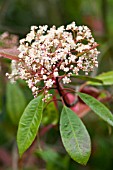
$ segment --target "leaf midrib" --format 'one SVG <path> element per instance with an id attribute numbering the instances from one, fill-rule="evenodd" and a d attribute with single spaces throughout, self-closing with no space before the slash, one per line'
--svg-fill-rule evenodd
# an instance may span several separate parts
<path id="1" fill-rule="evenodd" d="M 74 134 L 75 139 L 75 143 L 77 143 L 77 146 L 80 152 L 78 152 L 82 155 L 83 155 L 79 144 L 77 140 L 77 138 L 74 130 L 69 117 L 68 114 L 68 112 L 66 111 L 69 122 L 72 129 L 72 131 Z M 65 108 L 65 110 L 66 110 L 66 109 Z"/>
<path id="2" fill-rule="evenodd" d="M 38 102 L 35 113 L 34 114 L 33 118 L 27 131 L 27 134 L 25 139 L 22 145 L 20 146 L 24 146 L 24 142 L 25 144 L 28 138 L 28 135 L 31 128 L 32 123 L 35 116 L 38 111 L 38 107 L 39 103 Z M 25 147 L 24 148 L 25 150 Z"/>

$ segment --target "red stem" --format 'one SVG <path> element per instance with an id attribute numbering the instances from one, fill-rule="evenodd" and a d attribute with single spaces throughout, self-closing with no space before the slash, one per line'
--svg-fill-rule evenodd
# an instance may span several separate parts
<path id="1" fill-rule="evenodd" d="M 38 135 L 42 136 L 48 132 L 51 128 L 55 127 L 55 125 L 51 124 L 48 125 L 40 130 L 40 134 Z"/>
<path id="2" fill-rule="evenodd" d="M 0 52 L 0 57 L 2 57 L 7 58 L 12 60 L 19 61 L 19 58 L 18 57 L 7 54 Z"/>

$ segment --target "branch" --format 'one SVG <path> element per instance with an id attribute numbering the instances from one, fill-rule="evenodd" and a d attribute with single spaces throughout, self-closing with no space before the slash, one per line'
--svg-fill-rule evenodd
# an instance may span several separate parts
<path id="1" fill-rule="evenodd" d="M 0 57 L 8 58 L 9 59 L 19 61 L 18 54 L 19 56 L 19 50 L 18 52 L 17 48 L 10 48 L 8 49 L 0 49 Z"/>

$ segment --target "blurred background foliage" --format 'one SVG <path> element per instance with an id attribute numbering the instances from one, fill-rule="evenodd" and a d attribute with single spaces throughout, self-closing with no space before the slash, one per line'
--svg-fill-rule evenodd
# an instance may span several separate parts
<path id="1" fill-rule="evenodd" d="M 88 0 L 31 0 L 0 0 L 0 34 L 7 31 L 11 34 L 16 34 L 20 38 L 24 37 L 29 31 L 31 25 L 42 25 L 46 24 L 50 26 L 55 25 L 57 26 L 69 24 L 73 21 L 75 21 L 77 25 L 88 25 L 91 29 L 97 42 L 100 44 L 99 49 L 101 53 L 98 58 L 99 63 L 99 67 L 91 74 L 94 76 L 100 73 L 108 71 L 113 70 L 113 0 L 94 0 L 96 1 Z M 92 154 L 87 166 L 81 166 L 76 163 L 69 158 L 64 149 L 62 145 L 59 133 L 59 130 L 56 124 L 54 123 L 58 121 L 57 111 L 55 111 L 55 116 L 51 117 L 55 106 L 50 105 L 50 108 L 47 108 L 49 112 L 51 119 L 48 120 L 48 115 L 44 117 L 42 127 L 46 124 L 44 131 L 41 132 L 38 138 L 24 156 L 23 161 L 25 170 L 101 170 L 99 169 L 107 170 L 111 170 L 113 167 L 113 135 L 112 128 L 95 116 L 91 112 L 84 117 L 83 120 L 91 136 L 92 142 Z M 18 163 L 18 157 L 16 143 L 16 135 L 18 122 L 21 115 L 24 109 L 27 104 L 33 97 L 30 91 L 24 82 L 19 80 L 17 84 L 13 86 L 10 84 L 4 74 L 9 71 L 10 61 L 7 59 L 1 59 L 0 84 L 0 170 L 18 170 L 18 166 L 22 167 L 21 166 L 21 159 Z M 113 86 L 101 88 L 106 89 L 113 94 Z M 107 104 L 107 105 L 113 113 L 113 102 Z M 0 48 L 4 48 L 4 44 L 0 40 Z M 49 121 L 50 125 L 47 125 Z"/>

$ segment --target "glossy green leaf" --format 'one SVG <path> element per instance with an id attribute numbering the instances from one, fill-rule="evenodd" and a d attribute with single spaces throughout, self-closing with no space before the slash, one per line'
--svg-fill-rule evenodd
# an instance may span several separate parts
<path id="1" fill-rule="evenodd" d="M 83 93 L 79 93 L 81 92 L 77 93 L 80 98 L 90 107 L 93 111 L 105 121 L 112 126 L 113 126 L 113 115 L 109 109 L 103 104 L 93 97 L 87 94 Z"/>
<path id="2" fill-rule="evenodd" d="M 97 79 L 102 81 L 104 83 L 102 84 L 98 82 L 94 82 L 88 81 L 87 84 L 92 85 L 113 85 L 113 71 L 108 71 L 110 72 L 106 72 L 99 75 L 95 77 Z"/>
<path id="3" fill-rule="evenodd" d="M 81 164 L 86 164 L 89 158 L 91 150 L 91 144 L 89 135 L 84 125 L 81 120 L 72 110 L 65 106 L 64 107 L 61 114 L 60 123 L 60 130 L 62 141 L 66 150 L 72 159 Z"/>
<path id="4" fill-rule="evenodd" d="M 10 118 L 14 124 L 18 125 L 19 120 L 26 106 L 26 99 L 21 89 L 18 85 L 17 83 L 10 83 L 10 81 L 7 85 L 6 94 L 6 102 L 7 112 Z"/>
<path id="5" fill-rule="evenodd" d="M 79 79 L 87 81 L 94 82 L 101 84 L 103 83 L 102 80 L 98 79 L 99 78 L 95 78 L 88 76 L 82 75 L 78 75 L 72 74 L 71 76 L 76 78 Z"/>
<path id="6" fill-rule="evenodd" d="M 34 140 L 37 134 L 38 129 L 41 122 L 42 117 L 43 105 L 42 96 L 43 95 L 39 96 L 31 101 L 26 108 L 20 120 L 17 134 L 17 142 L 19 150 L 19 153 L 21 157 L 23 153 L 27 150 Z"/>

